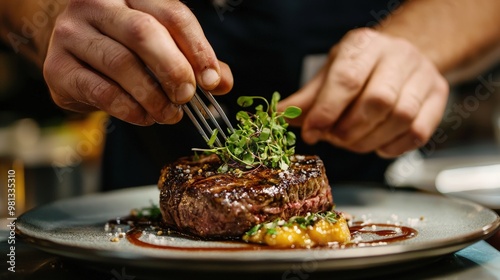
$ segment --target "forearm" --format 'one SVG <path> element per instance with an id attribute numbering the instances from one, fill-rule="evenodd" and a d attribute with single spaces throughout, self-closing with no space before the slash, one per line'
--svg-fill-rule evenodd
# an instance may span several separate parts
<path id="1" fill-rule="evenodd" d="M 491 53 L 500 46 L 500 18 L 497 13 L 500 9 L 500 1 L 496 0 L 413 0 L 405 3 L 376 27 L 381 32 L 406 39 L 412 43 L 435 64 L 441 73 L 447 75 L 456 70 L 470 65 Z"/>
<path id="2" fill-rule="evenodd" d="M 0 37 L 2 41 L 16 52 L 21 54 L 39 66 L 43 64 L 54 23 L 57 17 L 65 7 L 67 0 L 4 0 L 0 2 L 0 17 L 2 21 L 0 25 Z"/>

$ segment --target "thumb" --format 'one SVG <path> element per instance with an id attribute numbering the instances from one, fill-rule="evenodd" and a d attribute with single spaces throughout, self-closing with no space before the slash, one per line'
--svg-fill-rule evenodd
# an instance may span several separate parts
<path id="1" fill-rule="evenodd" d="M 315 77 L 299 90 L 288 97 L 282 100 L 278 104 L 278 111 L 283 112 L 288 106 L 296 106 L 301 108 L 302 112 L 300 116 L 296 118 L 287 120 L 290 125 L 297 126 L 301 126 L 310 109 L 314 105 L 316 95 L 319 90 L 324 76 L 323 71 L 320 71 Z"/>

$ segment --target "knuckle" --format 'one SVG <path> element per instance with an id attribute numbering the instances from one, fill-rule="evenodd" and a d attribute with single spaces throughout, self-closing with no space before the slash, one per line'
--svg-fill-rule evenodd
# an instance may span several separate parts
<path id="1" fill-rule="evenodd" d="M 62 84 L 60 79 L 56 79 L 53 77 L 60 77 L 62 73 L 60 70 L 61 64 L 57 62 L 60 60 L 54 58 L 53 56 L 49 56 L 45 61 L 43 67 L 43 75 L 50 92 L 51 97 L 55 104 L 60 107 L 66 109 L 71 109 L 72 105 L 74 101 L 70 94 L 64 90 L 64 84 Z M 71 79 L 71 75 L 68 75 L 70 81 Z"/>
<path id="2" fill-rule="evenodd" d="M 402 106 L 401 107 L 397 107 L 393 112 L 393 118 L 395 118 L 400 125 L 410 125 L 413 121 L 416 115 L 416 112 L 410 108 L 408 109 Z"/>
<path id="3" fill-rule="evenodd" d="M 163 70 L 158 73 L 158 78 L 163 81 L 162 85 L 166 86 L 168 90 L 173 90 L 177 88 L 180 84 L 188 80 L 187 77 L 191 77 L 193 75 L 192 69 L 182 61 L 172 63 L 167 66 Z"/>
<path id="4" fill-rule="evenodd" d="M 340 42 L 344 52 L 349 53 L 359 54 L 367 50 L 371 46 L 373 42 L 376 42 L 380 40 L 381 36 L 378 32 L 373 30 L 369 28 L 360 28 L 349 31 Z"/>
<path id="5" fill-rule="evenodd" d="M 172 64 L 175 64 L 169 68 L 167 71 L 168 75 L 172 80 L 177 81 L 183 81 L 192 74 L 192 70 L 188 63 L 183 63 L 180 61 Z"/>
<path id="6" fill-rule="evenodd" d="M 309 114 L 311 118 L 312 116 L 314 122 L 327 123 L 333 118 L 334 112 L 333 113 L 332 108 L 328 103 L 324 102 L 321 102 L 323 103 L 316 104 L 314 110 L 312 110 Z"/>
<path id="7" fill-rule="evenodd" d="M 412 43 L 405 39 L 400 37 L 391 37 L 397 48 L 401 51 L 405 51 L 407 55 L 408 54 L 417 54 L 419 53 L 415 46 Z"/>
<path id="8" fill-rule="evenodd" d="M 402 38 L 394 38 L 395 44 L 395 48 L 398 49 L 398 52 L 403 55 L 403 56 L 406 61 L 407 65 L 416 65 L 420 63 L 421 63 L 424 58 L 421 52 L 417 48 L 417 47 L 407 40 Z"/>
<path id="9" fill-rule="evenodd" d="M 324 104 L 315 105 L 314 109 L 311 109 L 307 116 L 305 120 L 306 126 L 310 126 L 323 131 L 327 131 L 331 129 L 335 119 L 335 115 L 330 106 Z"/>
<path id="10" fill-rule="evenodd" d="M 155 20 L 151 15 L 144 13 L 135 13 L 130 16 L 129 20 L 126 25 L 127 25 L 124 29 L 128 31 L 127 35 L 132 42 L 143 42 L 147 38 L 149 34 L 151 34 L 154 28 Z"/>
<path id="11" fill-rule="evenodd" d="M 113 102 L 121 92 L 121 89 L 116 86 L 111 84 L 105 80 L 96 81 L 88 87 L 88 92 L 86 92 L 87 87 L 81 88 L 81 86 L 78 86 L 80 92 L 87 97 L 87 100 L 92 104 L 98 107 L 103 108 L 108 108 Z"/>
<path id="12" fill-rule="evenodd" d="M 114 46 L 111 46 L 112 49 L 108 51 L 108 50 L 105 51 L 105 55 L 102 55 L 103 64 L 107 67 L 112 70 L 121 69 L 126 69 L 131 67 L 135 64 L 134 62 L 135 58 L 133 56 L 131 52 L 125 51 Z"/>
<path id="13" fill-rule="evenodd" d="M 379 36 L 379 32 L 376 31 L 370 28 L 362 27 L 364 28 L 358 28 L 351 30 L 347 33 L 345 37 L 352 40 L 357 41 L 363 41 L 368 39 L 372 39 Z"/>
<path id="14" fill-rule="evenodd" d="M 56 39 L 61 39 L 59 38 L 65 39 L 70 37 L 74 35 L 77 30 L 77 26 L 70 21 L 62 20 L 60 20 L 54 27 L 52 37 Z"/>
<path id="15" fill-rule="evenodd" d="M 421 107 L 421 102 L 415 97 L 411 98 L 408 98 L 401 102 L 394 108 L 393 113 L 393 117 L 395 117 L 398 121 L 400 123 L 408 125 L 412 123 L 418 114 L 419 111 Z"/>
<path id="16" fill-rule="evenodd" d="M 335 81 L 341 86 L 349 90 L 356 90 L 360 89 L 364 85 L 364 81 L 360 78 L 360 75 L 358 69 L 353 64 L 353 67 L 347 68 L 343 68 L 340 70 L 336 71 L 332 74 L 335 78 Z"/>
<path id="17" fill-rule="evenodd" d="M 191 11 L 186 5 L 179 1 L 175 1 L 177 7 L 165 7 L 164 14 L 166 18 L 166 20 L 169 25 L 173 25 L 179 27 L 185 27 L 193 22 L 194 16 Z"/>
<path id="18" fill-rule="evenodd" d="M 392 109 L 396 103 L 398 98 L 398 94 L 395 89 L 389 86 L 386 87 L 374 89 L 367 93 L 365 101 L 366 107 L 371 110 L 375 112 L 380 111 L 386 111 Z"/>

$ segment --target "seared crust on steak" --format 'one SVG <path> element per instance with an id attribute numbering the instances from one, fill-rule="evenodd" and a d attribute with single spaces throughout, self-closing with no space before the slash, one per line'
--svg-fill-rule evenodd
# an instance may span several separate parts
<path id="1" fill-rule="evenodd" d="M 165 224 L 180 232 L 208 239 L 237 239 L 256 224 L 280 218 L 287 220 L 293 216 L 304 215 L 308 212 L 318 212 L 331 210 L 333 204 L 331 191 L 322 160 L 316 156 L 292 156 L 292 163 L 287 171 L 262 167 L 239 175 L 231 173 L 218 174 L 216 169 L 222 164 L 217 155 L 201 156 L 197 161 L 192 157 L 182 158 L 175 162 L 166 166 L 162 170 L 158 185 L 160 192 L 160 207 Z"/>

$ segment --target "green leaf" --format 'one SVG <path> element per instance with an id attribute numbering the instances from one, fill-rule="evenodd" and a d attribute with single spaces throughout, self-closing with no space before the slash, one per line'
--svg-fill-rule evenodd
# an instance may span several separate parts
<path id="1" fill-rule="evenodd" d="M 229 137 L 229 141 L 234 142 L 238 142 L 240 138 L 240 135 L 238 133 L 234 133 L 233 135 L 232 133 Z"/>
<path id="2" fill-rule="evenodd" d="M 236 147 L 233 152 L 235 155 L 239 155 L 243 153 L 244 149 L 243 149 L 240 147 Z"/>
<path id="3" fill-rule="evenodd" d="M 287 135 L 283 136 L 282 141 L 283 145 L 288 146 L 289 145 L 289 141 L 287 140 L 289 140 L 287 136 L 285 136 Z"/>
<path id="4" fill-rule="evenodd" d="M 239 111 L 236 115 L 236 120 L 240 121 L 245 120 L 250 120 L 250 118 L 247 112 L 243 111 Z"/>
<path id="5" fill-rule="evenodd" d="M 264 152 L 259 155 L 259 156 L 261 160 L 266 160 L 268 155 L 267 156 L 267 152 Z"/>
<path id="6" fill-rule="evenodd" d="M 252 105 L 254 100 L 253 99 L 255 98 L 248 96 L 240 96 L 237 100 L 237 104 L 242 107 L 248 107 Z"/>
<path id="7" fill-rule="evenodd" d="M 258 118 L 257 117 L 258 122 L 261 122 L 259 123 L 265 126 L 268 125 L 269 121 L 269 115 L 265 112 L 257 112 L 256 114 Z"/>
<path id="8" fill-rule="evenodd" d="M 269 139 L 270 133 L 271 135 L 271 130 L 268 128 L 264 128 L 261 132 L 259 136 L 259 140 L 262 141 L 267 141 L 265 140 Z"/>
<path id="9" fill-rule="evenodd" d="M 254 159 L 255 159 L 253 155 L 250 153 L 245 153 L 243 157 L 243 162 L 248 165 L 252 165 L 254 163 Z"/>
<path id="10" fill-rule="evenodd" d="M 247 138 L 242 137 L 236 144 L 237 146 L 242 148 L 243 147 L 245 146 L 248 140 Z"/>
<path id="11" fill-rule="evenodd" d="M 292 119 L 297 117 L 301 115 L 302 111 L 301 108 L 294 106 L 288 106 L 283 113 L 283 116 L 287 118 Z"/>

